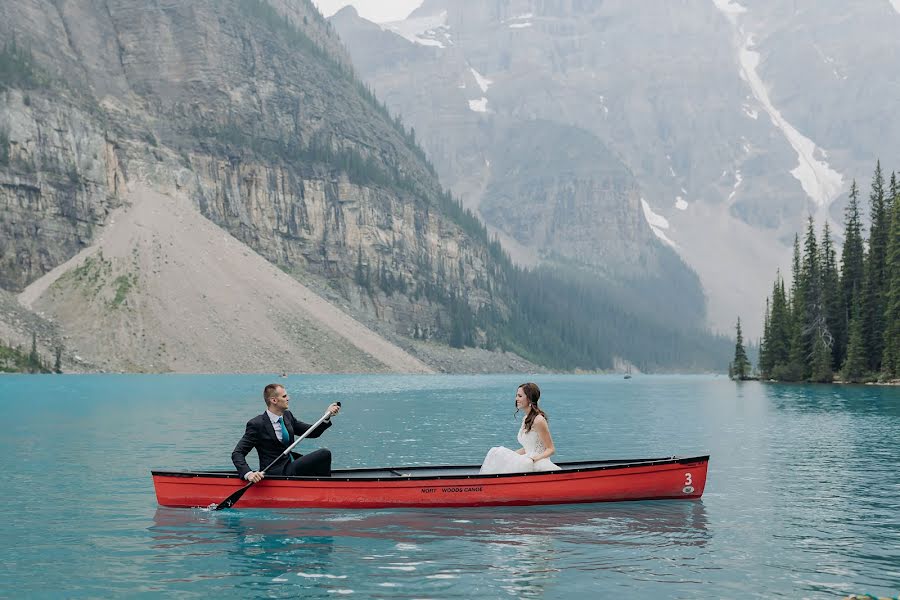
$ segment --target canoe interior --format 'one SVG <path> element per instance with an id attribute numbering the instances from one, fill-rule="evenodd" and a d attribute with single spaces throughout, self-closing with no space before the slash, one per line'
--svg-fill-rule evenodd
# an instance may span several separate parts
<path id="1" fill-rule="evenodd" d="M 306 477 L 268 476 L 270 480 L 392 480 L 405 479 L 478 478 L 537 476 L 581 471 L 615 469 L 633 466 L 648 466 L 670 464 L 691 464 L 707 462 L 710 456 L 648 458 L 644 459 L 626 459 L 595 461 L 584 461 L 560 463 L 561 471 L 545 471 L 539 472 L 483 475 L 479 474 L 480 465 L 446 466 L 414 466 L 334 470 L 330 478 Z M 238 478 L 234 470 L 178 471 L 153 470 L 152 474 L 158 476 L 216 478 Z"/>

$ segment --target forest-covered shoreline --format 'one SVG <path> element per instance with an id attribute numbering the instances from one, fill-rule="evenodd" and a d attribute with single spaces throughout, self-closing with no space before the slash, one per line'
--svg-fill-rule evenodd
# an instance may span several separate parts
<path id="1" fill-rule="evenodd" d="M 879 160 L 873 175 L 869 197 L 870 225 L 867 239 L 864 235 L 856 180 L 852 182 L 844 223 L 845 237 L 838 266 L 832 233 L 827 222 L 823 226 L 821 236 L 817 239 L 813 217 L 809 218 L 802 246 L 799 236 L 795 236 L 790 286 L 777 272 L 771 294 L 767 298 L 757 372 L 760 379 L 776 381 L 832 383 L 900 383 L 900 188 L 896 173 L 892 173 L 887 190 Z M 753 377 L 744 349 L 738 320 L 738 339 L 730 373 L 736 380 Z"/>

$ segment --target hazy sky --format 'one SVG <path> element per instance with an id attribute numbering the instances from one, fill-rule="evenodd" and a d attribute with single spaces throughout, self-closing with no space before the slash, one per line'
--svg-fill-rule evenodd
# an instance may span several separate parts
<path id="1" fill-rule="evenodd" d="M 403 19 L 416 8 L 421 5 L 423 0 L 312 0 L 326 17 L 330 16 L 348 4 L 352 4 L 361 16 L 375 22 L 383 22 L 394 21 Z"/>

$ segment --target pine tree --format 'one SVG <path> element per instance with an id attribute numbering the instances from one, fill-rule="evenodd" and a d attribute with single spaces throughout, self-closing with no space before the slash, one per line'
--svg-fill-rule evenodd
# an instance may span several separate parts
<path id="1" fill-rule="evenodd" d="M 358 256 L 355 273 L 355 279 L 357 284 L 362 287 L 371 292 L 371 284 L 369 276 L 369 270 L 368 265 L 364 263 L 362 258 L 361 243 L 358 247 Z"/>
<path id="2" fill-rule="evenodd" d="M 886 291 L 884 321 L 885 325 L 883 340 L 884 346 L 882 361 L 882 371 L 887 378 L 900 378 L 900 190 L 897 185 L 896 176 L 892 175 L 891 181 L 892 199 L 890 232 L 888 238 L 888 248 L 885 272 L 886 276 L 885 287 Z"/>
<path id="3" fill-rule="evenodd" d="M 800 248 L 799 235 L 795 234 L 793 245 L 792 266 L 792 280 L 790 300 L 793 313 L 796 300 L 800 295 L 800 289 L 802 282 L 802 268 Z"/>
<path id="4" fill-rule="evenodd" d="M 823 319 L 821 300 L 821 278 L 819 264 L 819 254 L 816 239 L 813 220 L 810 215 L 804 242 L 804 251 L 799 280 L 796 290 L 797 296 L 794 305 L 794 337 L 792 341 L 791 368 L 799 370 L 800 379 L 810 379 L 812 372 L 813 346 L 816 337 L 831 338 Z"/>
<path id="5" fill-rule="evenodd" d="M 743 345 L 743 340 L 740 319 L 738 317 L 736 329 L 736 336 L 735 355 L 732 363 L 732 367 L 731 371 L 733 379 L 740 380 L 747 380 L 750 376 L 751 365 Z"/>
<path id="6" fill-rule="evenodd" d="M 804 316 L 803 291 L 804 287 L 803 274 L 800 255 L 799 236 L 795 234 L 793 249 L 791 294 L 790 301 L 790 347 L 788 363 L 782 371 L 780 378 L 790 381 L 797 381 L 804 378 L 806 355 L 803 342 Z"/>
<path id="7" fill-rule="evenodd" d="M 772 310 L 769 321 L 769 328 L 770 334 L 767 340 L 767 349 L 772 363 L 772 367 L 769 375 L 777 379 L 781 378 L 781 374 L 788 364 L 790 357 L 791 322 L 783 279 L 778 271 L 773 290 Z"/>
<path id="8" fill-rule="evenodd" d="M 759 359 L 758 363 L 759 371 L 762 377 L 767 378 L 772 371 L 774 364 L 769 349 L 769 340 L 771 333 L 770 308 L 770 300 L 767 296 L 764 317 L 763 337 L 759 345 Z"/>
<path id="9" fill-rule="evenodd" d="M 789 308 L 786 303 L 783 281 L 779 272 L 777 272 L 771 298 L 771 305 L 767 297 L 764 325 L 764 336 L 760 346 L 759 372 L 763 377 L 779 379 L 789 359 L 790 335 Z"/>
<path id="10" fill-rule="evenodd" d="M 841 376 L 844 381 L 851 382 L 860 382 L 864 381 L 867 375 L 865 351 L 862 328 L 862 322 L 860 305 L 862 301 L 857 297 L 853 309 L 853 314 L 850 321 L 847 354 L 841 372 Z"/>
<path id="11" fill-rule="evenodd" d="M 864 259 L 865 253 L 861 225 L 858 200 L 858 188 L 855 180 L 852 181 L 849 197 L 849 202 L 845 212 L 845 221 L 844 225 L 845 239 L 842 250 L 841 267 L 841 277 L 842 305 L 844 312 L 842 325 L 839 330 L 843 332 L 842 336 L 835 341 L 839 347 L 837 352 L 841 357 L 846 357 L 849 331 L 849 322 L 851 318 L 855 295 L 861 294 L 864 276 Z"/>
<path id="12" fill-rule="evenodd" d="M 831 369 L 838 369 L 843 361 L 843 348 L 839 340 L 846 336 L 840 285 L 840 276 L 836 262 L 836 257 L 832 242 L 829 224 L 826 219 L 823 231 L 820 249 L 821 283 L 821 292 L 822 310 L 827 330 L 830 335 L 829 350 L 832 356 Z M 826 341 L 829 336 L 825 336 Z"/>
<path id="13" fill-rule="evenodd" d="M 900 182 L 897 178 L 896 172 L 892 172 L 889 187 L 889 195 L 886 199 L 886 210 L 890 215 L 894 206 L 900 197 Z"/>
<path id="14" fill-rule="evenodd" d="M 28 356 L 27 363 L 29 372 L 34 373 L 42 372 L 43 368 L 37 349 L 36 340 L 36 333 L 32 332 L 32 341 L 31 350 Z"/>
<path id="15" fill-rule="evenodd" d="M 862 318 L 863 334 L 867 364 L 870 371 L 879 371 L 883 351 L 885 276 L 885 268 L 889 225 L 885 205 L 882 173 L 879 160 L 876 166 L 870 195 L 871 223 L 868 252 L 865 263 L 865 277 L 863 285 Z"/>

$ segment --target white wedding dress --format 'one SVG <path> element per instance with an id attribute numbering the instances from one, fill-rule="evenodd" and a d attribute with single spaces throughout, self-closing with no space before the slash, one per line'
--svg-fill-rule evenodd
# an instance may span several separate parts
<path id="1" fill-rule="evenodd" d="M 546 448 L 535 430 L 525 433 L 524 428 L 524 418 L 517 436 L 518 441 L 526 451 L 524 455 L 505 447 L 494 447 L 489 450 L 480 469 L 480 474 L 498 474 L 524 472 L 561 470 L 560 468 L 546 457 L 534 463 L 531 458 L 544 452 Z"/>

